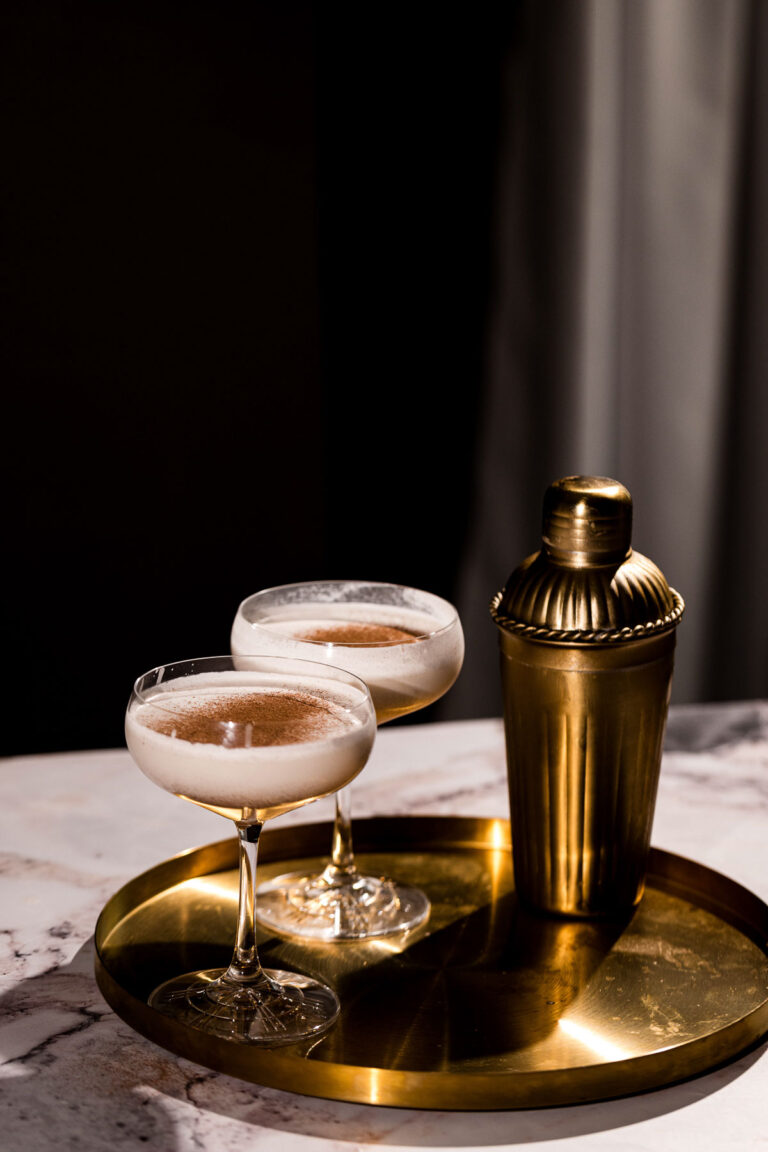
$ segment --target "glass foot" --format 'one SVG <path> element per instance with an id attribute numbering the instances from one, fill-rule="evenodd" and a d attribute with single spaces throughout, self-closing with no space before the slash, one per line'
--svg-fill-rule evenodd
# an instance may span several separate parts
<path id="1" fill-rule="evenodd" d="M 339 1015 L 339 1000 L 331 988 L 309 977 L 295 973 L 270 969 L 263 970 L 263 980 L 250 985 L 228 978 L 224 968 L 185 974 L 163 983 L 150 995 L 149 1006 L 187 1026 L 226 1040 L 267 1047 L 283 1046 L 321 1035 L 333 1025 Z"/>
<path id="2" fill-rule="evenodd" d="M 356 872 L 330 880 L 328 868 L 324 873 L 308 875 L 300 872 L 282 875 L 257 889 L 256 918 L 261 925 L 283 934 L 324 941 L 366 939 L 410 931 L 427 920 L 430 910 L 429 900 L 421 890 L 401 885 L 389 879 L 364 876 Z"/>

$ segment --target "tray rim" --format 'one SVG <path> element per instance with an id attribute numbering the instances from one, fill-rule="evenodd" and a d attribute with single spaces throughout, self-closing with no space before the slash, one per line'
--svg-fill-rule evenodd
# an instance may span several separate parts
<path id="1" fill-rule="evenodd" d="M 324 1099 L 434 1111 L 489 1111 L 548 1107 L 605 1100 L 659 1088 L 700 1075 L 734 1059 L 758 1043 L 768 1032 L 768 996 L 752 1011 L 715 1032 L 660 1051 L 611 1062 L 558 1069 L 505 1072 L 458 1072 L 386 1069 L 308 1060 L 306 1053 L 296 1049 L 258 1049 L 216 1040 L 165 1018 L 121 985 L 111 972 L 102 952 L 110 931 L 141 901 L 188 879 L 237 867 L 237 841 L 231 837 L 184 850 L 144 871 L 121 886 L 104 904 L 95 928 L 95 974 L 99 988 L 112 1009 L 136 1031 L 168 1051 L 206 1067 L 266 1087 Z M 654 847 L 649 854 L 648 884 L 714 914 L 751 940 L 768 960 L 768 904 L 738 882 L 694 860 Z M 355 818 L 356 853 L 382 851 L 385 838 L 387 854 L 423 848 L 426 837 L 430 851 L 510 850 L 509 820 L 499 818 L 409 815 Z M 260 841 L 260 859 L 275 862 L 284 859 L 327 855 L 332 825 L 326 821 L 266 829 Z"/>

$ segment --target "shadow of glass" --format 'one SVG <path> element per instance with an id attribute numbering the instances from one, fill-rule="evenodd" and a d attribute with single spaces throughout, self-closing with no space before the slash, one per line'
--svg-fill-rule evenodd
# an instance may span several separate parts
<path id="1" fill-rule="evenodd" d="M 341 1063 L 407 1071 L 472 1070 L 505 1071 L 522 1053 L 551 1034 L 565 1010 L 578 996 L 625 927 L 623 922 L 564 921 L 534 915 L 519 904 L 513 892 L 423 937 L 404 950 L 379 961 L 373 970 L 367 966 L 342 976 L 336 987 L 344 1008 L 338 1024 L 322 1048 L 321 1058 Z"/>

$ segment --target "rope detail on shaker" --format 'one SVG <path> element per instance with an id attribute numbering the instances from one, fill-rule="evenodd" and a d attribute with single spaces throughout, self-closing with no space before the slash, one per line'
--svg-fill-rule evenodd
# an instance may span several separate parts
<path id="1" fill-rule="evenodd" d="M 665 615 L 654 620 L 612 630 L 578 629 L 556 629 L 524 623 L 499 612 L 498 607 L 503 595 L 503 591 L 497 592 L 492 599 L 490 605 L 491 614 L 496 624 L 525 638 L 556 642 L 587 643 L 615 643 L 645 637 L 669 628 L 677 623 L 684 611 L 684 604 L 681 597 L 671 588 L 676 605 Z"/>

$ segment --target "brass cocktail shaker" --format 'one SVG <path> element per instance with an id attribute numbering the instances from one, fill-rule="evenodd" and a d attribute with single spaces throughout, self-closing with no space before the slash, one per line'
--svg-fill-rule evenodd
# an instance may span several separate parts
<path id="1" fill-rule="evenodd" d="M 542 549 L 522 562 L 492 601 L 491 612 L 499 632 L 515 882 L 520 898 L 538 910 L 570 916 L 611 916 L 630 911 L 643 893 L 671 683 L 676 628 L 684 609 L 683 601 L 654 563 L 631 548 L 632 502 L 628 490 L 615 479 L 574 475 L 551 484 L 544 497 Z"/>

